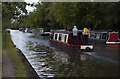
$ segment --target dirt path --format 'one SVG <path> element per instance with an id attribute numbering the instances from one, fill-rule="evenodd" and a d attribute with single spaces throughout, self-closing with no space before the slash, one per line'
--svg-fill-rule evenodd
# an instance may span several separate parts
<path id="1" fill-rule="evenodd" d="M 2 67 L 2 76 L 5 77 L 15 77 L 14 70 L 14 68 L 11 60 L 6 51 L 7 50 L 3 50 L 2 55 L 2 62 L 3 60 Z"/>
<path id="2" fill-rule="evenodd" d="M 13 64 L 12 63 L 11 59 L 8 55 L 7 51 L 5 50 L 6 46 L 6 31 L 4 34 L 4 44 L 2 54 L 2 77 L 4 78 L 8 77 L 6 78 L 11 77 L 15 77 L 15 73 Z"/>

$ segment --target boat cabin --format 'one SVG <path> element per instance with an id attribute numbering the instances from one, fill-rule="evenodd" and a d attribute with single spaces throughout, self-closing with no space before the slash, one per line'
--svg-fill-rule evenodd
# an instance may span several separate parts
<path id="1" fill-rule="evenodd" d="M 85 43 L 81 40 L 82 38 L 82 32 L 78 31 L 77 36 L 77 42 L 76 40 L 77 44 L 74 44 L 73 36 L 73 32 L 71 31 L 54 31 L 51 36 L 50 42 L 51 41 L 53 43 L 54 43 L 70 48 L 81 49 L 82 50 L 91 49 L 92 50 L 93 49 L 93 45 L 86 43 Z"/>
<path id="2" fill-rule="evenodd" d="M 38 36 L 48 36 L 50 33 L 50 28 L 35 28 L 37 29 L 33 29 L 33 33 Z"/>
<path id="3" fill-rule="evenodd" d="M 114 32 L 113 30 L 113 32 L 105 31 L 91 31 L 88 37 L 89 42 L 99 44 L 107 44 L 105 45 L 110 46 L 108 44 L 112 43 L 112 45 L 116 46 L 116 43 L 118 46 L 120 42 L 119 37 L 119 33 L 118 32 Z"/>
<path id="4" fill-rule="evenodd" d="M 108 37 L 108 32 L 106 31 L 90 31 L 89 36 L 88 35 L 89 42 L 100 43 L 105 43 L 107 41 Z"/>

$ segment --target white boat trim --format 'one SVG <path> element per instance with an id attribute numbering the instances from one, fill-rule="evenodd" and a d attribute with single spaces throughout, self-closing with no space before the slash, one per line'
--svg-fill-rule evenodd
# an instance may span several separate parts
<path id="1" fill-rule="evenodd" d="M 93 45 L 81 45 L 81 49 L 86 49 L 88 47 L 91 49 L 93 49 Z"/>
<path id="2" fill-rule="evenodd" d="M 50 34 L 50 32 L 44 32 L 44 34 Z"/>
<path id="3" fill-rule="evenodd" d="M 120 42 L 106 42 L 106 44 L 120 44 Z"/>

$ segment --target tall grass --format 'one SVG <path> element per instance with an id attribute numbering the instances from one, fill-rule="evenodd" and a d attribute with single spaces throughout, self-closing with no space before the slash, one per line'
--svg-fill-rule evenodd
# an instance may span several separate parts
<path id="1" fill-rule="evenodd" d="M 16 77 L 26 77 L 26 74 L 24 69 L 24 66 L 20 58 L 19 57 L 17 53 L 17 50 L 14 45 L 11 39 L 10 36 L 8 32 L 3 31 L 3 47 L 5 45 L 5 48 L 4 48 L 7 52 L 10 57 L 13 63 L 13 65 L 15 70 L 15 75 L 16 75 Z M 5 36 L 5 35 L 7 35 Z M 6 33 L 6 34 L 5 34 Z M 6 40 L 6 41 L 5 41 Z"/>

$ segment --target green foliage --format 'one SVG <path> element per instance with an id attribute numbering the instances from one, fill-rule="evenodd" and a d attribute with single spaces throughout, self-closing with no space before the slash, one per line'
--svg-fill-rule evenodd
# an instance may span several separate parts
<path id="1" fill-rule="evenodd" d="M 108 3 L 88 2 L 50 2 L 45 2 L 41 3 L 37 3 L 36 5 L 31 5 L 36 7 L 36 9 L 34 11 L 29 13 L 29 15 L 22 15 L 22 17 L 20 21 L 19 22 L 19 27 L 26 27 L 24 26 L 28 25 L 32 27 L 34 26 L 39 28 L 40 27 L 44 27 L 59 28 L 64 28 L 66 26 L 72 28 L 75 24 L 79 29 L 83 29 L 83 27 L 87 25 L 88 26 L 92 29 L 98 29 L 109 30 L 118 29 L 120 24 L 120 15 L 119 17 L 120 11 L 120 2 L 116 3 L 110 2 L 112 3 Z M 17 23 L 16 24 L 17 26 Z"/>
<path id="2" fill-rule="evenodd" d="M 78 3 L 58 3 L 54 4 L 55 6 L 55 17 L 57 22 L 61 23 L 65 26 L 70 26 L 74 24 L 76 23 L 74 23 L 76 19 L 75 18 L 78 11 L 77 5 L 76 4 Z"/>
<path id="3" fill-rule="evenodd" d="M 2 78 L 2 32 L 0 27 L 0 78 Z"/>
<path id="4" fill-rule="evenodd" d="M 11 18 L 16 19 L 17 19 L 18 15 L 22 14 L 23 13 L 27 13 L 27 10 L 25 9 L 27 4 L 24 2 L 18 3 L 20 2 L 3 2 L 2 5 L 2 22 L 3 28 L 7 28 L 10 27 L 11 23 Z"/>

